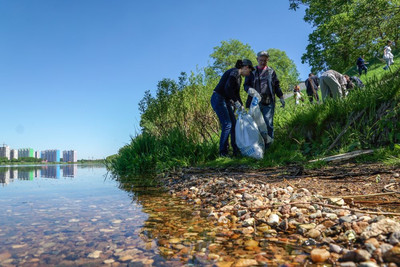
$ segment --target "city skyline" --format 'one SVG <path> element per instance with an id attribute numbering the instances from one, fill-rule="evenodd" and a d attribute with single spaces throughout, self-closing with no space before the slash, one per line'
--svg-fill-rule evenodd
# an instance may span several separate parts
<path id="1" fill-rule="evenodd" d="M 61 158 L 61 149 L 55 149 L 35 150 L 29 147 L 27 148 L 22 148 L 16 149 L 11 147 L 4 143 L 0 147 L 0 157 L 4 157 L 9 160 L 18 159 L 24 157 L 30 157 L 38 159 L 42 159 L 49 162 L 58 162 L 62 159 L 63 162 L 78 162 L 77 154 L 77 150 L 62 150 L 63 158 Z"/>

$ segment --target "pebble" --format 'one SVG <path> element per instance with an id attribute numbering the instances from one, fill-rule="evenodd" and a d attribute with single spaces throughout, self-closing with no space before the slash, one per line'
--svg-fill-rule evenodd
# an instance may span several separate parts
<path id="1" fill-rule="evenodd" d="M 331 220 L 335 220 L 339 217 L 334 213 L 323 213 L 323 216 Z"/>
<path id="2" fill-rule="evenodd" d="M 346 215 L 348 216 L 343 216 L 339 218 L 339 222 L 342 223 L 348 222 L 349 223 L 357 219 L 357 216 L 353 215 Z"/>
<path id="3" fill-rule="evenodd" d="M 254 259 L 239 259 L 234 265 L 235 267 L 256 266 L 258 265 L 258 262 Z"/>
<path id="4" fill-rule="evenodd" d="M 311 258 L 314 263 L 322 263 L 326 261 L 330 256 L 330 254 L 327 250 L 323 249 L 316 249 L 318 248 L 311 250 Z"/>
<path id="5" fill-rule="evenodd" d="M 0 261 L 3 261 L 10 258 L 12 255 L 8 252 L 2 252 L 4 253 L 0 253 Z"/>
<path id="6" fill-rule="evenodd" d="M 321 236 L 321 232 L 320 231 L 315 229 L 313 229 L 309 230 L 306 234 L 306 236 L 311 238 L 316 239 L 320 237 Z"/>
<path id="7" fill-rule="evenodd" d="M 97 250 L 93 252 L 88 254 L 88 258 L 92 258 L 95 259 L 99 258 L 101 253 L 103 252 L 101 251 Z"/>
<path id="8" fill-rule="evenodd" d="M 251 218 L 244 220 L 242 224 L 243 227 L 253 226 L 255 222 L 255 219 L 254 218 Z"/>
<path id="9" fill-rule="evenodd" d="M 385 243 L 383 244 L 379 247 L 381 251 L 382 254 L 386 254 L 385 253 L 393 248 L 393 246 L 389 244 Z"/>
<path id="10" fill-rule="evenodd" d="M 340 266 L 343 267 L 357 267 L 357 266 L 354 262 L 350 261 L 348 262 L 344 262 L 340 263 Z"/>
<path id="11" fill-rule="evenodd" d="M 313 219 L 322 217 L 322 215 L 321 210 L 317 210 L 316 212 L 309 215 L 310 218 Z"/>
<path id="12" fill-rule="evenodd" d="M 361 235 L 361 238 L 366 239 L 377 236 L 382 234 L 386 234 L 400 231 L 400 224 L 397 222 L 391 219 L 387 218 L 384 218 L 380 220 L 369 225 Z"/>
<path id="13" fill-rule="evenodd" d="M 342 247 L 341 247 L 338 245 L 334 244 L 330 244 L 329 247 L 330 251 L 335 253 L 340 254 L 342 251 L 343 250 Z"/>
<path id="14" fill-rule="evenodd" d="M 279 223 L 280 219 L 278 215 L 273 213 L 272 215 L 271 213 L 268 219 L 267 223 L 272 226 L 277 225 Z"/>
<path id="15" fill-rule="evenodd" d="M 391 245 L 398 245 L 396 244 L 400 243 L 400 231 L 397 232 L 394 232 L 390 235 L 389 242 Z"/>
<path id="16" fill-rule="evenodd" d="M 361 262 L 359 265 L 359 267 L 378 267 L 380 266 L 375 263 L 376 262 L 369 261 L 365 261 L 367 262 Z"/>

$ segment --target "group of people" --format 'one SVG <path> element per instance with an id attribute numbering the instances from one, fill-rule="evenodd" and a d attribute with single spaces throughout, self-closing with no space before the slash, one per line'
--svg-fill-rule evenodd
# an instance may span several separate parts
<path id="1" fill-rule="evenodd" d="M 389 69 L 392 69 L 390 67 L 394 62 L 394 57 L 391 51 L 391 49 L 392 41 L 388 39 L 387 44 L 384 48 L 383 55 L 383 59 L 386 63 L 386 66 L 382 68 L 385 70 Z M 363 70 L 366 76 L 368 68 L 367 68 L 366 64 L 368 64 L 368 62 L 365 62 L 364 55 L 361 55 L 357 60 L 357 68 L 360 76 L 361 77 Z"/>
<path id="2" fill-rule="evenodd" d="M 211 98 L 211 105 L 219 120 L 221 127 L 221 133 L 219 147 L 220 156 L 228 156 L 229 146 L 229 135 L 234 156 L 240 155 L 240 151 L 236 144 L 235 137 L 235 133 L 236 119 L 234 114 L 234 110 L 243 109 L 243 103 L 240 96 L 240 88 L 243 76 L 245 77 L 244 86 L 244 90 L 249 94 L 245 105 L 248 109 L 252 101 L 253 92 L 257 92 L 260 96 L 259 106 L 268 130 L 268 135 L 272 141 L 274 137 L 274 128 L 273 124 L 275 109 L 275 105 L 278 97 L 282 107 L 285 107 L 285 102 L 279 80 L 274 69 L 268 66 L 269 54 L 267 51 L 262 51 L 257 54 L 257 60 L 258 64 L 255 68 L 249 59 L 238 60 L 234 68 L 227 70 L 221 77 L 219 82 L 215 88 Z M 352 88 L 357 87 L 365 87 L 359 77 L 355 76 L 350 77 L 333 70 L 327 70 L 318 77 L 311 72 L 305 83 L 307 96 L 311 103 L 320 103 L 320 99 L 318 93 L 318 87 L 321 91 L 322 101 L 324 101 L 328 98 L 338 98 L 345 97 Z M 391 46 L 392 42 L 388 41 L 384 49 L 384 58 L 387 64 L 384 69 L 389 69 L 393 62 L 393 55 L 391 52 Z M 357 66 L 360 77 L 363 71 L 366 75 L 368 70 L 364 56 L 360 56 L 357 61 Z M 297 104 L 304 100 L 299 87 L 297 84 L 294 89 L 294 94 Z M 271 143 L 265 143 L 266 149 Z"/>
<path id="3" fill-rule="evenodd" d="M 238 60 L 234 68 L 227 70 L 222 76 L 219 82 L 215 88 L 211 98 L 211 105 L 219 120 L 222 129 L 221 130 L 219 149 L 220 157 L 228 156 L 229 146 L 229 134 L 231 137 L 231 144 L 234 156 L 241 154 L 235 142 L 235 132 L 236 120 L 234 114 L 234 109 L 243 109 L 243 103 L 240 96 L 240 89 L 242 77 L 245 77 L 244 86 L 244 90 L 249 93 L 245 106 L 249 109 L 252 99 L 251 93 L 254 89 L 262 97 L 258 103 L 268 130 L 269 137 L 273 140 L 274 135 L 273 120 L 275 109 L 276 98 L 278 97 L 282 107 L 286 105 L 283 97 L 283 93 L 280 87 L 280 82 L 273 68 L 268 66 L 269 54 L 267 51 L 262 51 L 257 54 L 257 60 L 258 64 L 255 68 L 249 59 Z M 265 146 L 268 147 L 271 143 L 266 143 Z"/>

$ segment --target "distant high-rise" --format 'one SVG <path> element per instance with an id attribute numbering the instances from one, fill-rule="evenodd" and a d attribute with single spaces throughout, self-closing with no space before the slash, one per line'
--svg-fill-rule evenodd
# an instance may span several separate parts
<path id="1" fill-rule="evenodd" d="M 63 161 L 66 162 L 77 162 L 77 151 L 75 150 L 70 150 L 68 151 L 63 151 Z"/>
<path id="2" fill-rule="evenodd" d="M 19 158 L 28 157 L 34 157 L 34 150 L 31 148 L 26 148 L 22 149 L 18 149 L 18 156 Z"/>
<path id="3" fill-rule="evenodd" d="M 4 157 L 8 159 L 9 161 L 10 159 L 10 147 L 4 144 L 2 145 L 4 146 L 0 147 L 0 157 Z"/>
<path id="4" fill-rule="evenodd" d="M 14 159 L 18 159 L 18 150 L 15 149 L 11 149 L 10 152 L 10 160 Z"/>
<path id="5" fill-rule="evenodd" d="M 52 150 L 46 150 L 42 151 L 41 156 L 42 159 L 47 161 L 50 162 L 60 162 L 60 150 L 54 149 Z"/>

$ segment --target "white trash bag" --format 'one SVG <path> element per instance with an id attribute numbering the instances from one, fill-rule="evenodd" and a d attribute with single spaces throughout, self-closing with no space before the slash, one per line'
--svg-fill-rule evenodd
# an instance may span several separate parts
<path id="1" fill-rule="evenodd" d="M 260 133 L 256 124 L 253 119 L 245 110 L 240 110 L 242 111 L 238 111 L 238 118 L 236 122 L 235 130 L 236 138 L 236 144 L 241 151 L 242 155 L 251 157 L 257 159 L 262 159 L 264 154 L 264 142 L 263 138 Z"/>
<path id="2" fill-rule="evenodd" d="M 265 144 L 267 144 L 272 143 L 273 139 L 268 135 L 268 130 L 262 113 L 259 106 L 259 101 L 261 100 L 261 96 L 260 95 L 255 89 L 251 88 L 250 88 L 248 93 L 253 97 L 252 101 L 250 105 L 249 113 L 254 120 L 262 137 L 263 137 Z"/>

